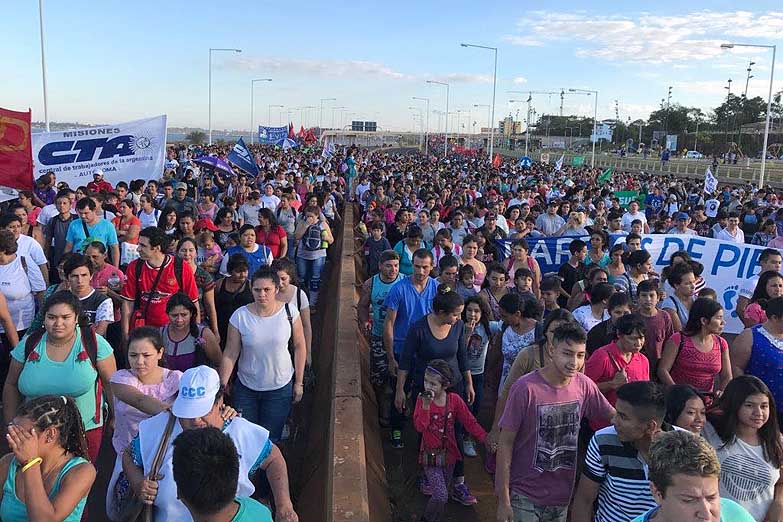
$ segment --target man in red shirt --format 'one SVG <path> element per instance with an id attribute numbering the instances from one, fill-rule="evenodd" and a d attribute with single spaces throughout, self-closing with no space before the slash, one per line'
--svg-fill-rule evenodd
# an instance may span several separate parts
<path id="1" fill-rule="evenodd" d="M 138 244 L 139 259 L 131 262 L 126 272 L 127 280 L 120 295 L 123 299 L 122 314 L 122 337 L 126 340 L 129 330 L 142 325 L 157 327 L 163 326 L 169 322 L 166 312 L 166 306 L 169 299 L 174 293 L 183 292 L 198 306 L 198 292 L 193 271 L 189 264 L 165 254 L 170 238 L 158 227 L 147 227 L 141 231 Z"/>
<path id="2" fill-rule="evenodd" d="M 108 192 L 113 190 L 112 185 L 108 182 L 104 180 L 104 173 L 102 169 L 95 169 L 93 172 L 93 181 L 89 182 L 86 187 L 91 192 L 99 193 L 103 190 Z"/>
<path id="3" fill-rule="evenodd" d="M 585 367 L 585 374 L 593 380 L 611 405 L 615 405 L 617 398 L 616 392 L 624 383 L 639 381 L 649 381 L 649 363 L 647 359 L 641 352 L 645 342 L 646 322 L 637 312 L 620 317 L 615 324 L 615 341 L 596 350 L 587 361 Z M 593 430 L 598 430 L 609 425 L 610 419 L 591 418 L 590 425 Z"/>

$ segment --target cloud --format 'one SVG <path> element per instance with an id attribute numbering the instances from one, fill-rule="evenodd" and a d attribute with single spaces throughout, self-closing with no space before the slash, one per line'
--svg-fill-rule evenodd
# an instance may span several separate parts
<path id="1" fill-rule="evenodd" d="M 483 83 L 492 83 L 492 76 L 457 72 L 437 75 L 439 74 L 416 75 L 398 71 L 385 64 L 367 61 L 351 60 L 318 60 L 243 56 L 230 58 L 221 64 L 223 68 L 236 70 L 298 75 L 340 79 L 360 76 L 366 78 L 373 78 L 406 81 L 424 81 L 428 79 L 457 84 Z"/>
<path id="2" fill-rule="evenodd" d="M 662 16 L 658 14 L 642 13 L 636 17 L 596 15 L 584 12 L 568 13 L 558 13 L 545 11 L 534 11 L 518 22 L 519 35 L 505 36 L 504 40 L 514 45 L 526 45 L 550 43 L 569 43 L 575 48 L 574 53 L 579 57 L 591 57 L 614 62 L 627 62 L 643 64 L 669 64 L 710 60 L 714 62 L 738 53 L 739 47 L 728 53 L 720 48 L 721 43 L 736 41 L 775 39 L 783 36 L 783 12 L 770 12 L 759 14 L 746 11 L 722 12 L 703 10 L 672 16 Z M 748 53 L 746 48 L 742 53 Z"/>
<path id="3" fill-rule="evenodd" d="M 545 45 L 545 43 L 542 39 L 538 39 L 530 36 L 506 35 L 501 39 L 513 45 L 522 46 L 540 47 Z"/>
<path id="4" fill-rule="evenodd" d="M 518 85 L 522 85 L 528 83 L 528 82 L 527 78 L 519 76 L 521 77 L 518 77 L 514 78 L 512 83 Z"/>

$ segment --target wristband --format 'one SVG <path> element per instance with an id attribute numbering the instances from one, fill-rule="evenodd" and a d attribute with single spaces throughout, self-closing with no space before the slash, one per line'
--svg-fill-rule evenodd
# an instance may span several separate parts
<path id="1" fill-rule="evenodd" d="M 21 469 L 22 472 L 24 472 L 31 468 L 33 466 L 37 464 L 41 464 L 44 460 L 40 457 L 35 457 L 26 463 Z"/>

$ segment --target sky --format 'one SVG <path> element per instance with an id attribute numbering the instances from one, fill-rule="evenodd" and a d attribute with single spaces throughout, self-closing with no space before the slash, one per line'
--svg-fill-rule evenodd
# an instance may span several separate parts
<path id="1" fill-rule="evenodd" d="M 614 118 L 616 104 L 621 120 L 645 118 L 673 88 L 671 102 L 708 109 L 720 105 L 731 77 L 733 93 L 744 91 L 748 61 L 754 61 L 747 95 L 767 97 L 772 52 L 765 48 L 721 50 L 720 43 L 737 42 L 783 46 L 783 6 L 779 1 L 751 0 L 741 3 L 723 0 L 681 2 L 658 0 L 653 11 L 640 10 L 633 2 L 523 1 L 486 1 L 310 2 L 287 3 L 262 0 L 242 3 L 170 0 L 123 2 L 116 1 L 46 0 L 44 6 L 49 117 L 52 122 L 115 123 L 167 113 L 169 127 L 208 127 L 209 48 L 239 48 L 242 52 L 212 52 L 212 129 L 248 129 L 251 125 L 251 80 L 271 77 L 271 82 L 255 82 L 253 126 L 292 121 L 296 127 L 371 119 L 383 130 L 418 130 L 427 123 L 426 103 L 412 97 L 429 98 L 429 129 L 443 129 L 447 88 L 426 81 L 449 82 L 450 132 L 486 128 L 493 91 L 493 51 L 459 46 L 462 42 L 498 48 L 495 122 L 510 114 L 524 120 L 527 106 L 528 91 L 552 91 L 558 94 L 532 94 L 536 114 L 559 113 L 561 89 L 565 89 L 564 114 L 592 116 L 594 97 L 569 93 L 568 88 L 598 90 L 598 119 Z M 0 40 L 6 72 L 0 86 L 0 107 L 17 110 L 31 108 L 36 121 L 44 120 L 38 1 L 5 0 Z M 783 67 L 779 53 L 774 91 L 783 89 Z"/>

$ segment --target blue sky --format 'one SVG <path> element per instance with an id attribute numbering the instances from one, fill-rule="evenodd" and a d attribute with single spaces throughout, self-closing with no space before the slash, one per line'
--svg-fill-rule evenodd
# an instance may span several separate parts
<path id="1" fill-rule="evenodd" d="M 451 83 L 450 107 L 452 132 L 459 121 L 464 128 L 487 126 L 487 108 L 472 106 L 492 102 L 492 52 L 459 47 L 460 41 L 499 48 L 495 121 L 510 113 L 525 118 L 526 105 L 509 103 L 509 99 L 526 99 L 527 94 L 508 94 L 509 90 L 557 91 L 571 87 L 599 90 L 599 118 L 613 118 L 617 99 L 621 119 L 647 117 L 673 85 L 672 101 L 707 108 L 720 104 L 729 77 L 734 80 L 732 91 L 744 89 L 747 61 L 755 61 L 748 95 L 767 95 L 771 52 L 756 49 L 721 51 L 721 42 L 751 42 L 783 46 L 783 9 L 779 2 L 756 0 L 738 4 L 731 1 L 655 2 L 656 12 L 643 12 L 630 2 L 461 2 L 267 2 L 226 3 L 189 1 L 45 1 L 45 14 L 50 120 L 112 123 L 166 113 L 171 126 L 208 126 L 208 48 L 237 47 L 243 52 L 213 54 L 213 129 L 247 129 L 250 125 L 250 80 L 271 77 L 273 82 L 255 84 L 255 124 L 266 124 L 270 105 L 284 105 L 282 120 L 288 120 L 288 108 L 315 105 L 316 109 L 290 112 L 294 124 L 318 124 L 320 98 L 338 98 L 324 103 L 323 124 L 331 125 L 334 106 L 346 107 L 344 119 L 376 120 L 383 129 L 410 130 L 424 105 L 410 97 L 430 97 L 430 111 L 444 111 L 445 88 L 424 83 L 428 78 Z M 10 0 L 4 4 L 4 23 L 0 38 L 8 71 L 0 84 L 0 107 L 22 110 L 32 107 L 34 120 L 44 120 L 37 1 Z M 566 114 L 592 114 L 593 101 L 590 97 L 566 94 L 564 107 Z M 537 113 L 559 111 L 560 96 L 533 95 Z M 282 114 L 273 107 L 270 122 L 276 125 Z M 430 113 L 430 129 L 437 128 L 439 115 Z M 778 56 L 778 78 L 783 79 L 782 52 Z M 783 80 L 775 81 L 775 90 L 783 89 Z"/>

